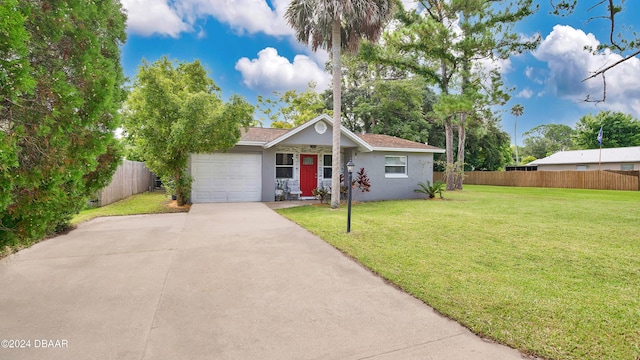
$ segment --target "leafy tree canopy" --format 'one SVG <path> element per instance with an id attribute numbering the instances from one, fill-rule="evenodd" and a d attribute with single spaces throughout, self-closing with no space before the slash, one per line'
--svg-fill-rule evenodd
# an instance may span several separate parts
<path id="1" fill-rule="evenodd" d="M 372 90 L 368 97 L 362 96 L 356 100 L 357 104 L 353 110 L 356 115 L 362 119 L 370 119 L 369 129 L 371 133 L 385 134 L 419 142 L 427 141 L 431 124 L 427 121 L 423 110 L 424 104 L 425 83 L 419 78 L 413 79 L 389 80 L 374 80 Z"/>
<path id="2" fill-rule="evenodd" d="M 258 110 L 266 117 L 262 120 L 270 120 L 272 128 L 290 128 L 299 126 L 312 119 L 322 114 L 327 112 L 327 107 L 321 95 L 315 91 L 316 83 L 310 83 L 306 91 L 300 93 L 295 90 L 289 90 L 283 93 L 279 92 L 273 92 L 274 97 L 269 98 L 259 95 L 257 99 L 257 104 Z"/>
<path id="3" fill-rule="evenodd" d="M 120 64 L 120 47 L 125 39 L 125 17 L 119 1 L 112 0 L 96 1 L 53 0 L 30 1 L 3 0 L 0 4 L 0 106 L 0 233 L 0 246 L 21 244 L 36 240 L 65 226 L 72 215 L 83 207 L 87 198 L 108 183 L 120 159 L 119 146 L 112 131 L 121 124 L 118 113 L 123 95 L 123 76 Z"/>
<path id="4" fill-rule="evenodd" d="M 6 100 L 15 100 L 21 95 L 33 88 L 34 80 L 30 72 L 31 68 L 28 59 L 28 49 L 29 33 L 25 27 L 26 15 L 29 11 L 29 8 L 19 7 L 18 0 L 4 0 L 0 5 L 0 28 L 4 29 L 0 33 L 0 96 L 3 101 L 2 106 L 7 106 Z"/>
<path id="5" fill-rule="evenodd" d="M 532 156 L 539 159 L 549 156 L 554 153 L 559 151 L 572 149 L 574 146 L 572 138 L 575 131 L 570 126 L 559 124 L 541 124 L 523 133 L 523 137 L 525 137 L 523 150 L 525 155 Z"/>
<path id="6" fill-rule="evenodd" d="M 378 116 L 384 107 L 377 103 L 382 95 L 378 94 L 383 87 L 405 86 L 405 95 L 410 78 L 407 72 L 378 63 L 368 62 L 358 54 L 345 53 L 341 55 L 342 71 L 342 88 L 341 117 L 343 125 L 354 132 L 385 133 L 382 127 L 374 127 L 383 119 L 379 117 L 373 118 L 374 115 Z M 402 112 L 394 114 L 405 120 L 413 116 L 403 113 L 415 111 L 415 107 L 398 108 L 396 105 L 396 111 Z M 331 90 L 327 90 L 322 95 L 328 107 L 333 110 L 332 103 L 333 99 Z M 424 81 L 414 79 L 418 82 L 412 82 L 411 88 L 418 84 L 423 84 L 426 99 L 427 94 L 433 94 Z M 435 100 L 431 98 L 426 100 L 422 110 L 423 114 L 431 110 L 431 106 Z M 372 107 L 377 107 L 378 114 L 373 114 Z M 333 62 L 327 64 L 328 68 L 333 69 Z M 383 120 L 394 122 L 392 118 Z M 401 135 L 388 133 L 388 135 L 400 136 Z M 413 104 L 413 99 L 407 101 Z M 413 135 L 408 138 L 414 138 L 417 136 Z M 391 100 L 387 105 L 392 104 Z"/>
<path id="7" fill-rule="evenodd" d="M 533 156 L 529 155 L 526 156 L 522 158 L 521 163 L 523 165 L 525 165 L 533 161 L 537 160 L 537 158 Z"/>
<path id="8" fill-rule="evenodd" d="M 576 146 L 581 149 L 592 149 L 599 148 L 597 137 L 601 127 L 603 130 L 603 148 L 627 147 L 632 146 L 640 146 L 640 122 L 631 116 L 620 112 L 602 111 L 595 115 L 587 115 L 582 117 L 576 125 L 573 139 Z"/>
<path id="9" fill-rule="evenodd" d="M 251 125 L 254 108 L 241 97 L 234 94 L 226 104 L 221 98 L 220 90 L 197 59 L 192 63 L 173 61 L 163 57 L 152 64 L 144 61 L 136 75 L 132 91 L 126 103 L 124 114 L 126 135 L 144 157 L 150 169 L 174 187 L 179 205 L 185 203 L 189 197 L 191 180 L 185 173 L 188 164 L 189 154 L 226 150 L 236 144 L 241 134 L 241 128 Z"/>
<path id="10" fill-rule="evenodd" d="M 462 188 L 462 169 L 464 161 L 467 122 L 469 118 L 481 119 L 486 118 L 491 106 L 504 103 L 508 98 L 498 71 L 494 69 L 488 71 L 480 65 L 480 60 L 493 60 L 507 57 L 513 53 L 531 49 L 537 44 L 538 40 L 523 42 L 513 29 L 515 23 L 533 13 L 537 8 L 531 0 L 499 1 L 480 0 L 467 1 L 419 0 L 420 5 L 417 10 L 405 11 L 400 4 L 396 16 L 395 30 L 385 33 L 383 45 L 375 46 L 367 43 L 363 48 L 363 56 L 371 61 L 379 62 L 406 70 L 422 77 L 428 82 L 438 87 L 440 97 L 434 113 L 444 124 L 447 171 L 446 177 L 447 189 Z M 458 129 L 458 158 L 454 165 L 453 152 L 454 124 Z"/>
<path id="11" fill-rule="evenodd" d="M 491 118 L 481 122 L 479 121 L 474 121 L 469 124 L 469 130 L 467 133 L 467 145 L 465 148 L 465 170 L 470 171 L 496 171 L 504 169 L 511 161 L 510 136 L 499 127 L 497 119 Z"/>
<path id="12" fill-rule="evenodd" d="M 18 6 L 17 0 L 6 0 L 0 4 L 0 26 L 3 30 L 0 35 L 0 111 L 3 115 L 19 101 L 19 95 L 32 89 L 34 80 L 30 73 L 30 66 L 27 58 L 28 52 L 27 46 L 29 35 L 25 27 L 25 16 Z M 5 129 L 9 124 L 0 119 L 0 169 L 0 211 L 4 210 L 9 205 L 14 178 L 11 173 L 18 165 L 16 137 Z"/>

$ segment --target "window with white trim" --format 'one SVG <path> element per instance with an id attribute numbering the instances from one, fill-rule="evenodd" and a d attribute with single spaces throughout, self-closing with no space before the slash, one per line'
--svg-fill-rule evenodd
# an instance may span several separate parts
<path id="1" fill-rule="evenodd" d="M 395 178 L 403 177 L 407 177 L 407 156 L 385 155 L 385 177 L 390 178 L 397 177 Z"/>
<path id="2" fill-rule="evenodd" d="M 326 179 L 330 179 L 332 176 L 332 155 L 324 155 L 323 158 L 323 178 Z"/>
<path id="3" fill-rule="evenodd" d="M 624 171 L 633 171 L 634 169 L 634 164 L 621 164 L 621 170 Z"/>
<path id="4" fill-rule="evenodd" d="M 288 179 L 293 178 L 293 164 L 294 166 L 293 157 L 293 153 L 276 153 L 276 179 Z"/>

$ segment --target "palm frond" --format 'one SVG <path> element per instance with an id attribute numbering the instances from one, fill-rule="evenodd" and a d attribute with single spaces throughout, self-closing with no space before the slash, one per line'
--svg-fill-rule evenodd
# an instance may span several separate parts
<path id="1" fill-rule="evenodd" d="M 295 31 L 297 40 L 305 44 L 310 44 L 314 51 L 321 47 L 328 50 L 332 45 L 331 28 L 334 20 L 339 20 L 341 27 L 341 48 L 354 52 L 358 50 L 361 38 L 374 42 L 378 40 L 385 25 L 392 15 L 393 1 L 387 0 L 292 0 L 285 14 L 286 20 Z"/>

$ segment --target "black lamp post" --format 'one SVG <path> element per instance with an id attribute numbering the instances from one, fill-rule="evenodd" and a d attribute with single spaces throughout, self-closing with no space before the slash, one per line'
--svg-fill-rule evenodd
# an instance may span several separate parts
<path id="1" fill-rule="evenodd" d="M 350 233 L 351 221 L 351 214 L 352 192 L 352 175 L 354 168 L 354 164 L 352 160 L 350 159 L 346 165 L 349 176 L 348 177 L 348 210 L 347 229 L 347 233 Z"/>

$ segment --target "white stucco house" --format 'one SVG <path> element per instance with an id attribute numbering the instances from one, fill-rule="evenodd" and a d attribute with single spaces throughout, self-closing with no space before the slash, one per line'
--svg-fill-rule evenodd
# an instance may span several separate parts
<path id="1" fill-rule="evenodd" d="M 326 115 L 321 115 L 294 129 L 250 128 L 243 132 L 240 141 L 232 148 L 224 153 L 191 154 L 189 171 L 193 179 L 191 198 L 192 203 L 216 202 L 274 201 L 277 183 L 290 182 L 299 185 L 300 198 L 312 198 L 312 190 L 330 183 L 332 172 L 332 137 L 333 119 Z M 356 134 L 341 125 L 341 173 L 346 174 L 346 163 L 351 159 L 355 165 L 355 169 L 365 168 L 371 183 L 371 192 L 358 194 L 359 201 L 416 198 L 421 197 L 413 191 L 419 182 L 433 181 L 433 153 L 444 153 L 444 149 L 391 136 L 376 134 Z"/>
<path id="2" fill-rule="evenodd" d="M 545 158 L 536 160 L 526 165 L 528 166 L 537 166 L 537 171 L 560 171 L 573 170 L 578 171 L 599 170 L 640 170 L 640 147 L 624 147 L 622 148 L 612 148 L 581 150 L 561 151 L 553 154 Z"/>

